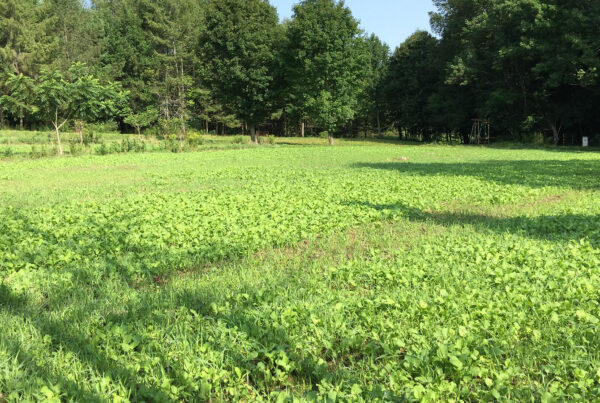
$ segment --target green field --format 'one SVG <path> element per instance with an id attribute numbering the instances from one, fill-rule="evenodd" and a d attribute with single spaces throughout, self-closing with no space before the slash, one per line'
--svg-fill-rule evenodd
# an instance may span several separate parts
<path id="1" fill-rule="evenodd" d="M 0 401 L 333 401 L 594 401 L 600 398 L 600 154 L 573 149 L 531 149 L 397 144 L 392 141 L 339 141 L 340 147 L 322 147 L 326 140 L 279 139 L 276 145 L 181 153 L 157 152 L 32 159 L 11 157 L 0 160 Z"/>

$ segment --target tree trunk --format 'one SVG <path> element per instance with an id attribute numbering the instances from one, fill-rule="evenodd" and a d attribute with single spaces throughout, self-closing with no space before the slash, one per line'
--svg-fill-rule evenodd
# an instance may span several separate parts
<path id="1" fill-rule="evenodd" d="M 180 147 L 183 148 L 184 139 L 185 139 L 187 135 L 186 131 L 186 127 L 185 122 L 182 115 L 180 115 L 181 123 L 181 131 L 178 137 L 179 137 L 179 139 Z"/>
<path id="2" fill-rule="evenodd" d="M 554 143 L 555 146 L 557 146 L 560 140 L 560 127 L 556 127 L 556 122 L 549 118 L 547 120 L 549 125 L 552 130 L 552 139 Z"/>
<path id="3" fill-rule="evenodd" d="M 252 124 L 249 124 L 249 128 L 250 132 L 251 140 L 253 143 L 258 143 L 256 132 L 255 124 L 254 123 L 250 123 Z"/>
<path id="4" fill-rule="evenodd" d="M 377 115 L 376 113 L 377 120 L 377 124 L 378 136 L 381 137 L 382 135 L 382 131 L 380 119 L 380 112 L 378 108 L 377 110 Z"/>
<path id="5" fill-rule="evenodd" d="M 209 123 L 207 118 L 205 121 L 205 132 L 208 136 L 209 130 Z"/>
<path id="6" fill-rule="evenodd" d="M 61 142 L 60 133 L 59 127 L 57 122 L 55 122 L 54 125 L 57 138 L 57 152 L 60 157 L 61 155 L 62 157 L 63 153 Z"/>
<path id="7" fill-rule="evenodd" d="M 53 124 L 55 128 L 57 139 L 57 152 L 59 156 L 63 156 L 62 144 L 61 146 L 60 130 L 67 122 L 67 120 L 64 120 L 59 126 L 58 119 L 58 109 L 56 109 L 55 112 L 55 119 L 53 123 Z"/>
<path id="8" fill-rule="evenodd" d="M 560 139 L 560 129 L 556 127 L 556 126 L 555 122 L 549 119 L 548 121 L 551 129 L 553 133 L 553 142 L 556 147 L 559 143 Z"/>
<path id="9" fill-rule="evenodd" d="M 136 126 L 136 130 L 138 135 L 138 137 L 140 141 L 142 140 L 141 133 L 141 128 L 140 126 Z"/>
<path id="10" fill-rule="evenodd" d="M 329 141 L 329 145 L 332 146 L 334 145 L 334 138 L 332 133 L 330 132 L 328 135 Z"/>
<path id="11" fill-rule="evenodd" d="M 305 138 L 305 123 L 303 120 L 301 123 L 301 137 Z"/>
<path id="12" fill-rule="evenodd" d="M 20 117 L 19 120 L 19 126 L 21 131 L 22 131 L 24 127 L 23 118 L 24 117 Z"/>

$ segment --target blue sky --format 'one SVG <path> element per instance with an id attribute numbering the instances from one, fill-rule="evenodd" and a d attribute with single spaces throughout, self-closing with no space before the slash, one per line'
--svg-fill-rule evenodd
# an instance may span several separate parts
<path id="1" fill-rule="evenodd" d="M 424 29 L 429 30 L 429 19 L 428 12 L 433 11 L 434 7 L 431 0 L 345 0 L 346 5 L 352 10 L 354 17 L 361 21 L 361 26 L 365 31 L 376 34 L 393 49 L 400 44 L 417 29 Z M 271 4 L 277 7 L 281 19 L 292 17 L 292 6 L 299 0 L 271 0 Z"/>

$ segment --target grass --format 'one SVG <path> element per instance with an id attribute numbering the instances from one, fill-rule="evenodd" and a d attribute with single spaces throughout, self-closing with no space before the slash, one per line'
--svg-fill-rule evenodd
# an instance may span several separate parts
<path id="1" fill-rule="evenodd" d="M 55 133 L 51 131 L 3 130 L 0 134 L 0 159 L 24 159 L 56 156 L 57 150 Z M 64 152 L 66 156 L 101 155 L 123 153 L 122 143 L 129 141 L 138 141 L 138 135 L 126 135 L 115 132 L 100 132 L 93 130 L 89 130 L 85 133 L 93 134 L 94 138 L 92 143 L 85 146 L 80 145 L 80 138 L 78 133 L 67 131 L 61 133 L 61 140 Z M 199 144 L 184 144 L 184 151 L 207 151 L 245 148 L 250 147 L 250 136 L 229 136 L 207 135 L 201 134 Z M 290 145 L 319 146 L 328 145 L 328 139 L 311 137 L 303 138 L 272 138 L 272 140 L 265 136 L 263 144 L 268 146 L 270 141 L 274 141 L 276 145 Z M 174 146 L 180 143 L 172 142 L 144 136 L 141 141 L 145 152 L 173 151 Z M 358 142 L 363 145 L 373 145 L 389 143 L 399 144 L 395 137 L 386 139 L 370 139 L 368 142 L 356 139 L 337 139 L 337 146 L 343 146 L 352 145 Z"/>
<path id="2" fill-rule="evenodd" d="M 123 142 L 139 142 L 143 147 L 143 152 L 156 152 L 173 151 L 176 144 L 179 153 L 179 143 L 175 141 L 158 140 L 153 137 L 143 137 L 140 141 L 137 135 L 126 135 L 115 132 L 104 132 L 100 133 L 92 131 L 85 132 L 89 134 L 94 133 L 94 138 L 92 142 L 84 146 L 80 144 L 79 134 L 67 131 L 60 134 L 64 153 L 68 156 L 95 155 L 102 155 L 128 152 L 123 149 Z M 48 131 L 29 131 L 5 130 L 0 132 L 0 159 L 25 159 L 57 156 L 57 150 L 55 133 Z M 184 144 L 184 151 L 205 151 L 225 149 L 237 149 L 250 146 L 250 136 L 237 136 L 238 138 L 227 136 L 202 135 L 200 144 Z M 137 148 L 134 152 L 141 152 Z"/>
<path id="3" fill-rule="evenodd" d="M 448 146 L 410 146 L 381 141 L 339 141 L 340 147 L 298 146 L 250 147 L 194 153 L 155 153 L 0 161 L 0 351 L 0 401 L 46 400 L 99 401 L 285 401 L 293 398 L 314 401 L 394 401 L 485 400 L 590 401 L 600 398 L 599 288 L 600 284 L 600 156 L 592 152 Z"/>

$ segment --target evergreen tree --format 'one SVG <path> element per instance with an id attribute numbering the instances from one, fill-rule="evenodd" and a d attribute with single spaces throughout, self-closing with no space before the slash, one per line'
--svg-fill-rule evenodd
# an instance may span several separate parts
<path id="1" fill-rule="evenodd" d="M 40 28 L 36 21 L 37 15 L 37 2 L 34 0 L 4 0 L 0 2 L 0 64 L 6 71 L 18 74 L 32 74 L 36 72 L 36 65 L 39 61 L 40 57 L 38 53 L 44 41 L 41 37 Z"/>

